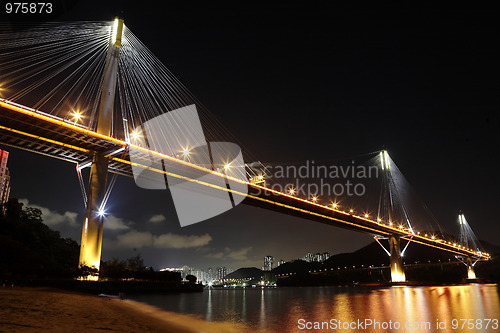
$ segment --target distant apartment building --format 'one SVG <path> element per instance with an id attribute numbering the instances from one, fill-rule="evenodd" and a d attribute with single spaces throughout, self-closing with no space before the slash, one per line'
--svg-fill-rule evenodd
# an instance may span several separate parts
<path id="1" fill-rule="evenodd" d="M 308 252 L 302 259 L 307 262 L 312 262 L 314 257 L 314 254 L 310 252 Z"/>
<path id="2" fill-rule="evenodd" d="M 9 171 L 7 167 L 7 163 L 9 154 L 9 152 L 2 150 L 0 150 L 0 204 L 2 204 L 8 201 L 10 193 L 11 186 L 10 181 L 10 176 Z"/>
<path id="3" fill-rule="evenodd" d="M 192 275 L 196 277 L 197 279 L 196 281 L 199 283 L 206 283 L 208 282 L 207 277 L 207 275 L 205 271 L 200 269 L 192 269 L 190 273 Z"/>
<path id="4" fill-rule="evenodd" d="M 273 256 L 265 256 L 264 259 L 264 263 L 263 270 L 266 271 L 271 271 L 273 268 L 274 260 Z"/>
<path id="5" fill-rule="evenodd" d="M 213 279 L 214 281 L 213 270 L 212 268 L 208 268 L 208 270 L 206 271 L 188 266 L 187 267 L 186 265 L 179 268 L 164 268 L 159 270 L 161 271 L 165 271 L 176 272 L 180 273 L 182 279 L 186 279 L 187 275 L 192 275 L 196 277 L 196 281 L 199 283 L 204 283 L 212 282 Z M 227 270 L 223 269 L 225 270 L 224 276 L 227 275 Z"/>
<path id="6" fill-rule="evenodd" d="M 330 253 L 326 252 L 325 252 L 320 254 L 321 253 L 316 254 L 317 256 L 317 261 L 320 262 L 326 261 L 326 260 L 330 258 Z"/>
<path id="7" fill-rule="evenodd" d="M 227 268 L 225 267 L 218 267 L 217 270 L 216 274 L 216 278 L 217 280 L 221 280 L 225 278 L 225 277 L 228 273 L 227 272 Z"/>
<path id="8" fill-rule="evenodd" d="M 316 253 L 314 254 L 310 252 L 308 252 L 304 257 L 300 258 L 298 258 L 307 262 L 321 262 L 325 261 L 330 258 L 330 254 L 328 252 L 320 253 Z"/>

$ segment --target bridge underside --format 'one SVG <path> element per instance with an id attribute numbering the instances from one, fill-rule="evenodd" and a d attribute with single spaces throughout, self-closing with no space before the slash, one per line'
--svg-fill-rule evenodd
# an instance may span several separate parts
<path id="1" fill-rule="evenodd" d="M 90 162 L 95 153 L 109 157 L 109 171 L 123 175 L 133 177 L 125 142 L 111 137 L 103 136 L 82 126 L 21 106 L 10 103 L 0 99 L 0 143 L 10 146 L 30 151 L 82 165 Z M 359 216 L 337 210 L 289 195 L 271 190 L 255 184 L 248 184 L 248 194 L 243 202 L 246 204 L 351 230 L 370 234 L 387 236 L 394 235 L 415 242 L 476 260 L 483 260 L 488 259 L 475 252 L 459 248 L 445 241 L 413 234 L 406 230 L 403 230 Z M 220 191 L 229 191 L 226 187 Z M 245 195 L 234 192 L 233 195 Z"/>
<path id="2" fill-rule="evenodd" d="M 335 226 L 354 231 L 375 235 L 389 236 L 394 235 L 404 239 L 409 239 L 413 242 L 436 248 L 441 250 L 450 252 L 460 256 L 469 257 L 480 260 L 484 260 L 485 258 L 463 249 L 459 249 L 446 242 L 412 234 L 384 224 L 380 224 L 372 220 L 345 212 L 338 211 L 331 208 L 300 199 L 274 193 L 258 188 L 258 189 L 250 187 L 249 194 L 243 203 L 262 208 L 330 225 Z"/>
<path id="3" fill-rule="evenodd" d="M 88 131 L 86 127 L 75 125 L 74 123 L 38 112 L 41 117 L 37 117 L 28 113 L 19 112 L 5 106 L 0 99 L 0 143 L 9 146 L 21 149 L 78 164 L 83 165 L 91 161 L 94 153 L 111 157 L 108 171 L 128 176 L 132 176 L 132 171 L 130 166 L 119 161 L 123 152 L 119 150 L 125 147 L 122 144 L 92 135 L 87 135 L 81 131 Z M 43 116 L 54 119 L 53 121 L 45 120 Z M 72 126 L 74 127 L 61 126 L 61 122 Z M 128 159 L 127 155 L 122 158 Z"/>

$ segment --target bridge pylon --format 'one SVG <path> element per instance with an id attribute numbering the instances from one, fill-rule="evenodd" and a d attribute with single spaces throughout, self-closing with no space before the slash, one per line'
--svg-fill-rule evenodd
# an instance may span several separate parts
<path id="1" fill-rule="evenodd" d="M 394 235 L 389 236 L 390 256 L 391 278 L 391 282 L 405 282 L 406 280 L 400 247 L 400 236 L 392 234 Z"/>
<path id="2" fill-rule="evenodd" d="M 79 266 L 87 266 L 99 270 L 101 255 L 104 214 L 103 200 L 105 195 L 109 160 L 104 156 L 94 152 L 90 173 L 88 196 L 82 232 Z M 113 111 L 116 92 L 120 47 L 123 28 L 123 20 L 119 19 L 115 19 L 105 64 L 104 73 L 103 84 L 98 112 L 97 133 L 111 136 L 113 117 Z M 91 280 L 97 280 L 99 275 L 90 275 L 85 278 Z"/>
<path id="3" fill-rule="evenodd" d="M 392 233 L 389 237 L 389 249 L 388 253 L 390 257 L 391 275 L 391 282 L 405 282 L 406 280 L 402 258 L 402 253 L 400 249 L 400 236 Z M 392 198 L 391 198 L 389 182 L 390 162 L 389 156 L 386 150 L 380 152 L 382 172 L 383 170 L 383 183 L 385 188 L 386 196 L 385 195 L 389 221 L 391 224 L 394 220 L 394 216 L 392 206 Z"/>
<path id="4" fill-rule="evenodd" d="M 458 217 L 458 221 L 460 229 L 459 236 L 459 243 L 464 247 L 469 248 L 471 247 L 479 252 L 481 248 L 480 256 L 481 255 L 485 254 L 477 238 L 462 212 L 461 211 Z M 462 257 L 458 257 L 460 261 L 466 265 L 467 269 L 467 280 L 473 280 L 477 279 L 476 274 L 474 268 L 475 264 L 479 261 L 479 259 L 475 260 L 472 256 L 464 256 Z"/>
<path id="5" fill-rule="evenodd" d="M 474 268 L 474 263 L 473 263 L 471 258 L 469 257 L 467 257 L 465 261 L 465 263 L 467 266 L 467 279 L 470 280 L 474 280 L 477 278 L 476 275 Z"/>

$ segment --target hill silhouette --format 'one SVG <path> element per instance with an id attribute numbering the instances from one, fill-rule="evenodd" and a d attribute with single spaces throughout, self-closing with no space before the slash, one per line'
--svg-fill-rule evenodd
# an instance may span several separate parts
<path id="1" fill-rule="evenodd" d="M 342 253 L 334 255 L 324 262 L 309 262 L 298 260 L 287 262 L 273 269 L 272 273 L 277 276 L 289 274 L 298 275 L 293 278 L 301 280 L 298 284 L 302 285 L 305 280 L 312 283 L 326 283 L 325 279 L 312 275 L 316 273 L 342 270 L 343 275 L 356 278 L 361 273 L 345 273 L 350 269 L 360 269 L 372 267 L 382 267 L 387 269 L 390 265 L 389 256 L 376 241 L 367 245 L 351 253 Z M 461 279 L 466 268 L 455 258 L 454 254 L 434 248 L 411 242 L 404 252 L 403 261 L 405 265 L 438 265 L 440 272 L 433 271 L 434 277 L 427 274 L 428 269 L 424 270 L 417 268 L 413 269 L 409 276 L 423 277 L 442 281 L 446 279 L 446 274 L 453 275 L 453 281 Z M 491 281 L 500 281 L 500 275 L 500 247 L 480 240 L 485 251 L 493 255 L 493 260 L 481 263 L 476 267 L 477 275 Z M 239 269 L 227 276 L 227 278 L 239 279 L 244 278 L 260 279 L 264 272 L 257 268 L 252 267 Z M 389 279 L 388 272 L 380 271 L 379 278 Z M 450 266 L 446 272 L 440 264 L 448 264 Z M 379 241 L 388 249 L 387 239 Z M 401 244 L 402 250 L 406 245 L 406 241 L 402 240 Z"/>
<path id="2" fill-rule="evenodd" d="M 265 275 L 264 274 L 264 271 L 255 267 L 248 267 L 244 268 L 241 268 L 225 276 L 226 279 L 256 279 L 260 280 L 261 276 Z"/>

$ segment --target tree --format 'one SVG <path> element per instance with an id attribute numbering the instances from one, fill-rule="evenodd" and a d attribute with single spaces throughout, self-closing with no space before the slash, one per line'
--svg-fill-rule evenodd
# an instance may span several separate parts
<path id="1" fill-rule="evenodd" d="M 18 200 L 19 199 L 11 198 L 4 204 L 4 206 L 6 213 L 5 215 L 10 218 L 15 218 L 20 216 L 22 209 L 23 204 L 18 201 Z"/>
<path id="2" fill-rule="evenodd" d="M 147 268 L 144 266 L 144 262 L 142 258 L 140 252 L 137 256 L 128 258 L 126 261 L 127 261 L 127 268 L 128 270 L 136 272 L 145 270 Z"/>
<path id="3" fill-rule="evenodd" d="M 196 276 L 190 274 L 186 276 L 186 279 L 188 282 L 193 284 L 196 283 L 197 278 L 196 277 Z"/>
<path id="4" fill-rule="evenodd" d="M 100 270 L 100 277 L 103 278 L 114 279 L 118 279 L 118 280 L 123 278 L 126 277 L 126 269 L 127 265 L 125 261 L 122 261 L 117 258 L 112 259 L 101 263 Z"/>
<path id="5" fill-rule="evenodd" d="M 40 209 L 31 207 L 27 207 L 21 211 L 21 217 L 27 221 L 34 222 L 38 222 L 43 223 L 42 212 Z"/>
<path id="6" fill-rule="evenodd" d="M 97 276 L 99 272 L 99 271 L 96 267 L 92 267 L 85 265 L 83 265 L 79 267 L 77 271 L 77 276 L 80 278 L 86 278 L 89 276 Z"/>
<path id="7" fill-rule="evenodd" d="M 78 274 L 77 267 L 79 252 L 79 247 L 76 241 L 66 238 L 61 238 L 59 232 L 53 230 L 43 223 L 42 213 L 40 209 L 29 207 L 23 209 L 22 204 L 16 199 L 10 199 L 5 205 L 6 215 L 0 218 L 0 253 L 7 254 L 0 257 L 0 278 L 4 277 L 14 280 L 45 278 L 71 278 Z"/>

